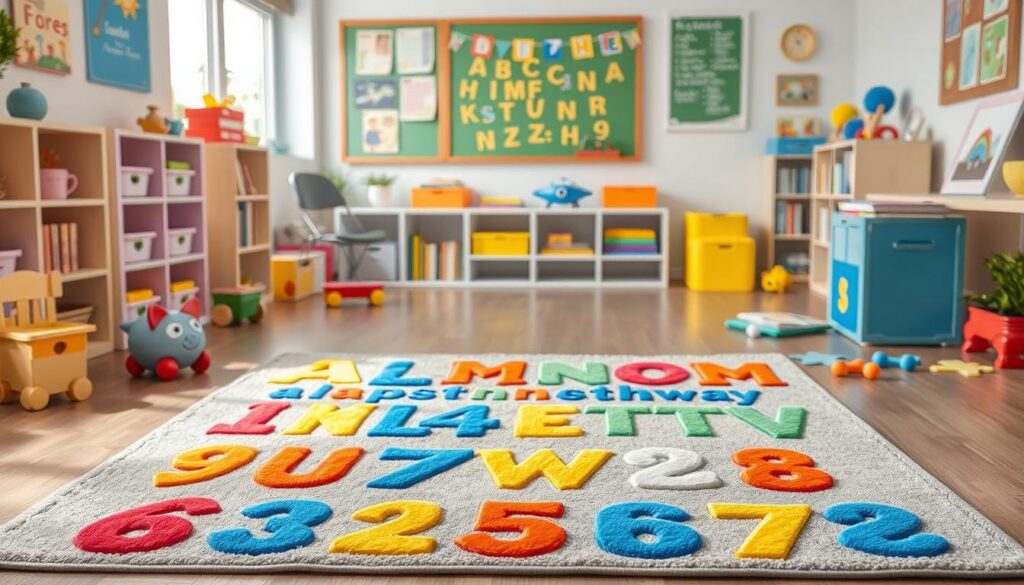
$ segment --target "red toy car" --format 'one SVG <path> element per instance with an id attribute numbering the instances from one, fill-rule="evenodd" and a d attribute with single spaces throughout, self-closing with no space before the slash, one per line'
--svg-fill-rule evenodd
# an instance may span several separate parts
<path id="1" fill-rule="evenodd" d="M 344 297 L 366 298 L 372 306 L 380 306 L 384 301 L 385 295 L 382 283 L 368 282 L 328 282 L 323 285 L 323 297 L 326 304 L 330 307 L 341 307 Z"/>

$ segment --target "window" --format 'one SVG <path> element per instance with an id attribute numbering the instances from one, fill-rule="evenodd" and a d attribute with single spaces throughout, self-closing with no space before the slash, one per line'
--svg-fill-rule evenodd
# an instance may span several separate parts
<path id="1" fill-rule="evenodd" d="M 218 97 L 233 95 L 236 101 L 234 106 L 245 111 L 245 129 L 248 134 L 270 141 L 275 137 L 273 93 L 273 13 L 252 0 L 176 0 L 168 3 L 171 64 L 171 80 L 175 115 L 181 117 L 187 107 L 202 107 L 202 94 L 211 93 Z M 205 31 L 205 36 L 196 32 Z"/>

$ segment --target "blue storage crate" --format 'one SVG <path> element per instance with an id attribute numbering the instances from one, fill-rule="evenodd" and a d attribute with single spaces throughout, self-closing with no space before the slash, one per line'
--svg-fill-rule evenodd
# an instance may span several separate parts
<path id="1" fill-rule="evenodd" d="M 962 337 L 965 219 L 957 216 L 915 217 L 865 217 L 839 213 L 833 215 L 832 230 L 829 312 L 829 322 L 839 331 L 860 344 L 889 345 L 928 345 L 959 344 Z"/>
<path id="2" fill-rule="evenodd" d="M 815 146 L 826 143 L 826 137 L 776 137 L 768 140 L 766 144 L 766 154 L 771 155 L 811 155 Z"/>

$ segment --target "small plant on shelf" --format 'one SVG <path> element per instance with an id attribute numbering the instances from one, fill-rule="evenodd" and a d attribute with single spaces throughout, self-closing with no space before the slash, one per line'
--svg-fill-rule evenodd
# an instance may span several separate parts
<path id="1" fill-rule="evenodd" d="M 335 187 L 340 193 L 344 194 L 348 186 L 348 181 L 342 176 L 328 171 L 323 174 Z"/>
<path id="2" fill-rule="evenodd" d="M 14 26 L 10 17 L 5 10 L 0 10 L 0 79 L 2 79 L 7 66 L 10 63 L 16 58 L 19 50 L 17 43 L 20 30 Z"/>
<path id="3" fill-rule="evenodd" d="M 397 175 L 389 175 L 385 173 L 382 173 L 378 175 L 371 173 L 364 179 L 364 183 L 368 186 L 378 186 L 389 187 L 397 180 Z"/>
<path id="4" fill-rule="evenodd" d="M 61 159 L 54 149 L 44 147 L 39 150 L 39 163 L 41 169 L 56 169 L 61 168 Z"/>
<path id="5" fill-rule="evenodd" d="M 962 348 L 963 352 L 983 352 L 993 347 L 998 354 L 994 364 L 998 368 L 1024 368 L 1024 361 L 1021 357 L 1024 352 L 1024 253 L 1011 254 L 999 253 L 984 262 L 996 286 L 992 292 L 967 296 L 969 316 L 963 330 L 964 342 Z"/>
<path id="6" fill-rule="evenodd" d="M 389 175 L 385 173 L 377 174 L 371 173 L 362 180 L 367 186 L 367 197 L 371 206 L 378 207 L 389 207 L 391 204 L 391 187 L 397 179 L 397 175 Z"/>

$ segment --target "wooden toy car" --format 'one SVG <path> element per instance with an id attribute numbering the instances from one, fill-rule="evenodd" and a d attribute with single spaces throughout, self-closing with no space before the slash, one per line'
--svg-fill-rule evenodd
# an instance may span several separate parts
<path id="1" fill-rule="evenodd" d="M 55 299 L 63 295 L 61 276 L 57 271 L 47 274 L 31 271 L 19 271 L 0 278 L 0 402 L 9 401 L 17 392 L 22 407 L 33 412 L 47 407 L 51 394 L 65 393 L 72 402 L 86 400 L 92 394 L 92 383 L 87 377 L 87 335 L 97 329 L 92 324 L 58 322 Z M 5 312 L 7 306 L 14 306 L 13 316 Z"/>
<path id="2" fill-rule="evenodd" d="M 366 282 L 326 282 L 323 288 L 323 297 L 326 304 L 330 307 L 341 307 L 344 297 L 366 298 L 372 306 L 379 306 L 384 302 L 385 296 L 382 283 Z"/>
<path id="3" fill-rule="evenodd" d="M 263 319 L 264 309 L 261 299 L 265 286 L 241 286 L 234 288 L 221 288 L 212 290 L 213 308 L 211 312 L 211 321 L 216 325 L 222 327 L 241 323 L 244 319 L 253 324 L 257 324 Z"/>

